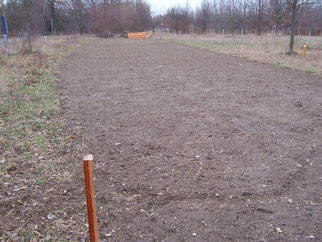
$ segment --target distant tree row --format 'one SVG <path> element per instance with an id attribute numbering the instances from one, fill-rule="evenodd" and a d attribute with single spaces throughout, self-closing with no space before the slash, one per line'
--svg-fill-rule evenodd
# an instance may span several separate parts
<path id="1" fill-rule="evenodd" d="M 143 0 L 7 0 L 5 7 L 8 28 L 11 35 L 18 35 L 22 33 L 34 35 L 57 33 L 100 33 L 105 31 L 109 31 L 115 33 L 125 31 L 139 31 L 151 29 L 151 13 L 150 6 Z"/>
<path id="2" fill-rule="evenodd" d="M 194 12 L 188 5 L 184 6 L 178 6 L 170 8 L 163 17 L 164 24 L 172 32 L 188 33 L 190 30 L 190 24 L 194 23 L 194 30 L 198 33 L 207 33 L 209 32 L 222 33 L 222 30 L 231 34 L 240 33 L 243 29 L 243 33 L 255 33 L 259 35 L 264 32 L 278 33 L 281 32 L 289 34 L 291 29 L 292 19 L 292 13 L 296 12 L 294 21 L 294 33 L 301 34 L 308 34 L 310 29 L 312 34 L 319 35 L 322 31 L 322 0 L 231 0 L 202 0 L 198 8 Z"/>
<path id="3" fill-rule="evenodd" d="M 311 29 L 311 35 L 318 35 L 322 33 L 322 0 L 201 0 L 200 4 L 196 9 L 192 9 L 188 3 L 184 6 L 176 6 L 167 10 L 165 14 L 152 17 L 150 5 L 145 0 L 7 0 L 5 5 L 9 34 L 14 35 L 23 34 L 32 35 L 36 34 L 73 33 L 100 33 L 108 31 L 112 32 L 153 30 L 158 27 L 177 33 L 189 33 L 192 25 L 195 32 L 200 34 L 209 32 L 222 33 L 223 29 L 227 33 L 233 34 L 248 33 L 255 33 L 259 35 L 264 32 L 276 33 L 308 34 Z"/>

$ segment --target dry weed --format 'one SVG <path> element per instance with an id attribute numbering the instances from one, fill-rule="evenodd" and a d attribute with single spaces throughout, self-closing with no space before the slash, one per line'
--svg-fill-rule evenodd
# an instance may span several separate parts
<path id="1" fill-rule="evenodd" d="M 188 45 L 193 47 L 205 49 L 216 52 L 236 56 L 267 63 L 275 64 L 284 67 L 307 72 L 313 73 L 318 75 L 322 75 L 322 37 L 318 36 L 309 37 L 305 36 L 296 37 L 295 44 L 295 51 L 296 55 L 287 55 L 289 40 L 289 36 L 274 36 L 268 35 L 258 36 L 254 35 L 234 36 L 225 36 L 213 34 L 204 36 L 199 36 L 191 37 L 187 35 L 173 35 L 163 34 L 160 38 L 178 43 Z M 308 46 L 306 57 L 302 57 L 302 49 L 303 45 Z"/>
<path id="2" fill-rule="evenodd" d="M 67 127 L 59 113 L 61 100 L 56 85 L 56 75 L 59 61 L 82 42 L 88 40 L 75 37 L 59 37 L 45 40 L 41 39 L 35 40 L 33 52 L 28 54 L 22 53 L 21 46 L 17 43 L 11 47 L 11 52 L 0 55 L 0 87 L 7 87 L 0 92 L 0 215 L 1 219 L 0 230 L 0 240 L 9 241 L 47 241 L 72 240 L 83 238 L 86 231 L 84 219 L 85 210 L 84 205 L 79 195 L 79 188 L 82 192 L 81 180 L 74 177 L 80 177 L 78 171 L 80 167 L 76 170 L 72 158 L 78 150 L 74 148 L 72 153 Z"/>

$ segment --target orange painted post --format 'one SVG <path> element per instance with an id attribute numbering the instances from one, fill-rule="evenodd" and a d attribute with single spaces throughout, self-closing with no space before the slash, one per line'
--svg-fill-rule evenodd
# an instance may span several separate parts
<path id="1" fill-rule="evenodd" d="M 304 56 L 306 56 L 306 52 L 307 46 L 305 45 L 303 45 L 303 49 L 302 56 L 306 57 Z"/>
<path id="2" fill-rule="evenodd" d="M 94 184 L 93 163 L 93 156 L 91 155 L 85 155 L 83 158 L 84 171 L 85 179 L 85 185 L 87 204 L 88 219 L 89 227 L 90 238 L 90 242 L 98 242 L 98 232 L 97 223 L 96 212 L 95 193 Z"/>

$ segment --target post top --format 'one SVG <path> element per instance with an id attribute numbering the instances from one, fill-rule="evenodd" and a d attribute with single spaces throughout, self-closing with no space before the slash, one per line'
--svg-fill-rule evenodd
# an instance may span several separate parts
<path id="1" fill-rule="evenodd" d="M 83 156 L 83 161 L 90 161 L 91 160 L 92 162 L 93 158 L 93 155 L 89 154 Z"/>

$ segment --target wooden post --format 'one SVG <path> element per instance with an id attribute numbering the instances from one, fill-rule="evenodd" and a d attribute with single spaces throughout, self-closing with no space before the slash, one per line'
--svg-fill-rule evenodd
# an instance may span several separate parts
<path id="1" fill-rule="evenodd" d="M 85 179 L 85 186 L 87 203 L 88 221 L 89 225 L 90 241 L 93 242 L 98 242 L 98 233 L 97 224 L 96 211 L 95 194 L 94 185 L 93 164 L 93 156 L 91 155 L 85 155 L 83 158 L 84 171 Z"/>
<path id="2" fill-rule="evenodd" d="M 305 57 L 306 55 L 306 51 L 307 47 L 308 46 L 304 45 L 303 46 L 302 56 Z"/>

